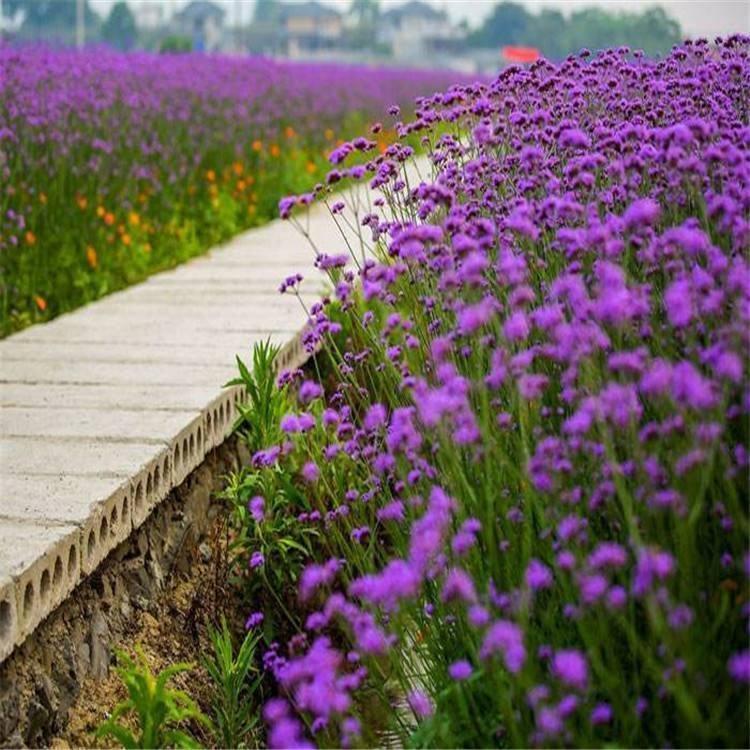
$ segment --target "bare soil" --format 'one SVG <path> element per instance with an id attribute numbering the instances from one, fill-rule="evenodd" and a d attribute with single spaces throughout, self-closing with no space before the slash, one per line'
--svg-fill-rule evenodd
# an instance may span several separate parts
<path id="1" fill-rule="evenodd" d="M 172 684 L 188 693 L 206 713 L 210 709 L 211 685 L 209 677 L 202 665 L 202 657 L 212 651 L 207 629 L 210 623 L 218 624 L 224 615 L 235 626 L 242 627 L 236 616 L 242 611 L 231 588 L 227 584 L 227 542 L 225 517 L 219 517 L 214 523 L 208 539 L 195 552 L 194 563 L 188 572 L 175 577 L 165 589 L 162 596 L 149 610 L 135 612 L 126 635 L 118 648 L 132 657 L 139 647 L 154 674 L 178 662 L 189 662 L 195 666 L 192 670 L 175 677 Z M 96 738 L 96 730 L 110 715 L 115 706 L 127 697 L 125 687 L 112 667 L 105 679 L 88 678 L 82 685 L 80 693 L 70 710 L 65 730 L 50 742 L 51 747 L 59 748 L 78 747 L 85 748 L 118 746 L 103 738 Z M 211 746 L 214 740 L 202 725 L 196 723 L 188 728 L 202 745 Z"/>

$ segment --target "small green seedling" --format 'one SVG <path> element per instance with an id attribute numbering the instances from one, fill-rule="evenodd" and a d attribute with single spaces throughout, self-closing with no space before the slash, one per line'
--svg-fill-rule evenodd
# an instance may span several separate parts
<path id="1" fill-rule="evenodd" d="M 236 655 L 232 637 L 226 622 L 223 620 L 221 629 L 211 629 L 210 634 L 214 653 L 203 662 L 215 686 L 214 698 L 212 708 L 215 737 L 218 746 L 229 748 L 247 747 L 247 741 L 258 720 L 257 705 L 252 698 L 260 683 L 261 678 L 254 664 L 255 651 L 260 635 L 251 632 L 247 634 Z"/>
<path id="2" fill-rule="evenodd" d="M 141 649 L 137 647 L 135 660 L 123 652 L 117 652 L 118 667 L 117 671 L 128 692 L 128 698 L 117 705 L 110 718 L 99 727 L 96 733 L 97 738 L 111 737 L 125 748 L 196 748 L 201 746 L 193 736 L 179 726 L 190 720 L 208 725 L 209 721 L 201 712 L 193 700 L 183 691 L 171 687 L 167 684 L 177 675 L 192 669 L 192 664 L 178 663 L 168 667 L 157 675 L 152 672 Z M 137 728 L 133 729 L 122 720 L 133 714 L 137 717 Z"/>

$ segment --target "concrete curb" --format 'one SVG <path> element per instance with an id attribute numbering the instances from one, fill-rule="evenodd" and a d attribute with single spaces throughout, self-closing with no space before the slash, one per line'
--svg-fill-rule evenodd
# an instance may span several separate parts
<path id="1" fill-rule="evenodd" d="M 235 354 L 248 358 L 254 344 L 268 338 L 283 347 L 277 362 L 282 369 L 298 366 L 307 358 L 298 336 L 307 318 L 298 298 L 276 294 L 277 285 L 288 275 L 305 271 L 314 279 L 303 287 L 306 304 L 318 299 L 322 288 L 311 248 L 287 222 L 277 222 L 247 233 L 193 261 L 43 325 L 32 327 L 0 342 L 0 662 L 6 659 L 102 560 L 144 522 L 154 508 L 200 464 L 206 455 L 230 434 L 244 390 L 221 386 L 236 375 Z M 340 249 L 342 241 L 323 210 L 315 210 L 311 217 L 319 248 Z"/>

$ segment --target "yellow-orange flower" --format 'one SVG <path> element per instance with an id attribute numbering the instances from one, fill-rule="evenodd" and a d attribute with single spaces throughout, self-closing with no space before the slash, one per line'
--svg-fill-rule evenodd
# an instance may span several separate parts
<path id="1" fill-rule="evenodd" d="M 270 148 L 270 152 L 271 156 L 275 158 L 279 156 L 281 152 L 280 147 L 276 144 L 272 144 Z"/>
<path id="2" fill-rule="evenodd" d="M 242 175 L 244 168 L 243 164 L 240 162 L 235 162 L 232 166 L 234 173 L 238 176 Z"/>
<path id="3" fill-rule="evenodd" d="M 252 150 L 256 152 L 260 152 L 262 149 L 262 142 L 259 140 L 254 140 L 252 144 Z"/>
<path id="4" fill-rule="evenodd" d="M 236 184 L 236 189 L 241 192 L 245 190 L 246 186 L 246 182 L 243 180 L 238 180 Z"/>
<path id="5" fill-rule="evenodd" d="M 47 195 L 43 192 L 42 191 L 39 195 L 39 200 L 42 205 L 46 205 L 47 203 Z"/>
<path id="6" fill-rule="evenodd" d="M 309 161 L 306 166 L 306 170 L 309 174 L 313 174 L 316 172 L 317 168 L 315 164 L 316 163 Z"/>
<path id="7" fill-rule="evenodd" d="M 250 203 L 247 210 L 249 215 L 255 215 L 257 210 L 255 205 L 251 204 Z"/>
<path id="8" fill-rule="evenodd" d="M 42 297 L 38 295 L 34 297 L 34 301 L 38 309 L 43 312 L 47 309 L 47 304 L 46 300 Z"/>
<path id="9" fill-rule="evenodd" d="M 106 212 L 104 215 L 104 221 L 107 226 L 112 226 L 115 222 L 115 218 L 114 214 L 110 212 Z"/>
<path id="10" fill-rule="evenodd" d="M 214 170 L 210 169 L 206 171 L 206 179 L 207 181 L 212 183 L 214 182 L 216 178 L 216 174 Z"/>
<path id="11" fill-rule="evenodd" d="M 27 244 L 31 246 L 35 244 L 36 244 L 36 238 L 35 234 L 31 231 L 30 230 L 25 233 L 25 240 Z"/>
<path id="12" fill-rule="evenodd" d="M 131 238 L 129 234 L 128 233 L 124 233 L 121 238 L 124 245 L 126 246 L 130 246 L 131 242 Z"/>
<path id="13" fill-rule="evenodd" d="M 97 266 L 98 260 L 96 251 L 94 247 L 90 245 L 86 247 L 86 259 L 89 266 L 94 270 Z"/>
<path id="14" fill-rule="evenodd" d="M 331 128 L 327 128 L 324 132 L 324 137 L 325 135 L 326 140 L 330 141 L 333 140 L 334 136 L 334 132 Z"/>
<path id="15" fill-rule="evenodd" d="M 105 214 L 105 210 L 103 206 L 99 205 L 97 208 L 96 212 L 98 217 L 103 217 Z M 85 198 L 84 198 L 83 197 L 84 205 L 86 200 Z M 85 209 L 85 205 L 81 207 Z M 79 205 L 81 205 L 80 202 Z"/>
<path id="16" fill-rule="evenodd" d="M 76 201 L 78 206 L 81 210 L 85 210 L 87 208 L 88 202 L 86 197 L 84 196 L 77 196 Z"/>
<path id="17" fill-rule="evenodd" d="M 136 212 L 130 212 L 129 217 L 129 223 L 133 226 L 139 226 L 140 224 L 140 217 L 138 213 Z"/>
<path id="18" fill-rule="evenodd" d="M 294 138 L 296 134 L 294 128 L 288 125 L 285 129 L 285 136 L 289 139 Z"/>

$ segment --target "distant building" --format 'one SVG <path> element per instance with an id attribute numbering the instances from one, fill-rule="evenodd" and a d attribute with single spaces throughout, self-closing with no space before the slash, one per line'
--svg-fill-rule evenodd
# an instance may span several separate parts
<path id="1" fill-rule="evenodd" d="M 438 10 L 426 2 L 412 0 L 402 5 L 388 10 L 381 15 L 378 28 L 378 41 L 389 46 L 395 59 L 403 61 L 418 61 L 438 53 L 456 39 L 458 34 L 445 11 Z"/>
<path id="2" fill-rule="evenodd" d="M 221 48 L 224 32 L 223 25 L 225 14 L 224 9 L 209 0 L 194 0 L 184 8 L 176 13 L 173 19 L 176 33 L 189 37 L 192 41 L 194 51 L 215 51 Z"/>
<path id="3" fill-rule="evenodd" d="M 283 46 L 288 57 L 303 57 L 337 49 L 341 44 L 344 32 L 344 23 L 342 15 L 332 8 L 314 0 L 306 2 L 282 4 L 280 12 L 280 18 Z"/>

